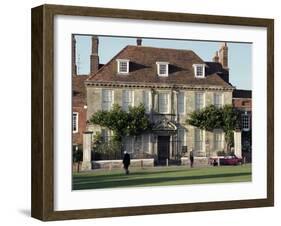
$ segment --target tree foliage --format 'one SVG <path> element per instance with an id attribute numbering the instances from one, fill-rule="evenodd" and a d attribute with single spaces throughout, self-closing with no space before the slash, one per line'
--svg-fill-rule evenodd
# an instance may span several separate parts
<path id="1" fill-rule="evenodd" d="M 80 164 L 83 160 L 83 154 L 82 147 L 81 145 L 77 146 L 73 145 L 72 148 L 72 159 L 73 163 L 76 163 L 77 165 L 77 172 L 81 171 L 80 170 Z"/>
<path id="2" fill-rule="evenodd" d="M 72 148 L 72 160 L 74 163 L 78 163 L 82 161 L 83 159 L 83 154 L 82 147 L 80 144 L 77 149 L 77 146 L 73 145 Z"/>
<path id="3" fill-rule="evenodd" d="M 211 105 L 201 110 L 192 112 L 189 119 L 187 119 L 187 123 L 194 126 L 208 131 L 212 131 L 215 129 L 222 129 L 225 133 L 225 138 L 228 148 L 233 142 L 233 131 L 237 128 L 239 120 L 239 115 L 237 111 L 230 105 L 226 105 L 222 108 L 218 108 L 213 105 Z"/>
<path id="4" fill-rule="evenodd" d="M 150 128 L 150 124 L 148 116 L 145 113 L 145 109 L 142 104 L 136 107 L 130 107 L 128 112 L 124 111 L 120 106 L 115 104 L 112 109 L 113 110 L 107 111 L 99 111 L 95 113 L 91 116 L 90 121 L 93 124 L 99 125 L 105 127 L 106 127 L 114 132 L 114 136 L 115 140 L 121 140 L 122 136 L 130 136 L 128 135 L 134 136 L 138 135 Z"/>
<path id="5" fill-rule="evenodd" d="M 128 127 L 127 131 L 128 135 L 134 136 L 139 135 L 145 131 L 150 129 L 151 127 L 148 116 L 145 113 L 145 109 L 143 104 L 142 104 L 137 107 L 131 107 L 129 108 L 128 117 Z"/>
<path id="6" fill-rule="evenodd" d="M 213 105 L 211 105 L 201 110 L 195 111 L 190 114 L 190 118 L 186 120 L 189 124 L 204 130 L 212 131 L 214 129 L 222 128 L 223 126 L 223 113 L 221 109 L 216 107 Z"/>

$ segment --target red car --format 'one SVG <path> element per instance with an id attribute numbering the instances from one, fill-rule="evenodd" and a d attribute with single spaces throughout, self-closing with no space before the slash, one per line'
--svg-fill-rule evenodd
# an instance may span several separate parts
<path id="1" fill-rule="evenodd" d="M 240 158 L 234 155 L 235 156 L 225 156 L 224 158 L 220 158 L 220 165 L 238 165 L 243 163 L 242 158 Z"/>

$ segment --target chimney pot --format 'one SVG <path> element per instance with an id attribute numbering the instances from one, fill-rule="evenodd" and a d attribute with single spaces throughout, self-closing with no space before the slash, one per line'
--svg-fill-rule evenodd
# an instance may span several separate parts
<path id="1" fill-rule="evenodd" d="M 76 58 L 76 40 L 74 35 L 72 35 L 72 75 L 75 76 L 77 75 L 77 71 Z"/>
<path id="2" fill-rule="evenodd" d="M 99 63 L 98 48 L 99 42 L 98 37 L 94 35 L 93 37 L 92 35 L 92 51 L 90 59 L 91 61 L 90 74 L 94 74 L 98 71 L 99 67 Z"/>
<path id="3" fill-rule="evenodd" d="M 219 61 L 222 65 L 223 68 L 228 69 L 228 47 L 226 42 L 224 42 L 224 44 L 223 42 L 219 51 Z"/>
<path id="4" fill-rule="evenodd" d="M 217 52 L 216 50 L 214 57 L 213 58 L 213 62 L 219 62 L 218 50 Z"/>

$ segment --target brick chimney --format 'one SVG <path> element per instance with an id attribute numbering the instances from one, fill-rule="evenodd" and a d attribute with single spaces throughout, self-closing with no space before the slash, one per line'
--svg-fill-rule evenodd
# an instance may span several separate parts
<path id="1" fill-rule="evenodd" d="M 226 42 L 224 42 L 221 46 L 220 50 L 219 51 L 219 61 L 222 65 L 223 68 L 228 69 L 228 47 Z"/>
<path id="2" fill-rule="evenodd" d="M 142 44 L 142 38 L 137 38 L 137 46 L 141 46 Z"/>
<path id="3" fill-rule="evenodd" d="M 219 60 L 218 51 L 216 51 L 214 57 L 212 58 L 213 62 L 217 62 L 218 64 Z"/>
<path id="4" fill-rule="evenodd" d="M 76 40 L 74 35 L 72 35 L 72 74 L 73 76 L 77 76 L 77 72 L 76 57 Z"/>
<path id="5" fill-rule="evenodd" d="M 91 63 L 90 61 L 90 74 L 94 74 L 98 71 L 99 67 L 99 63 L 98 48 L 99 41 L 97 36 L 92 36 L 92 51 L 90 59 Z"/>

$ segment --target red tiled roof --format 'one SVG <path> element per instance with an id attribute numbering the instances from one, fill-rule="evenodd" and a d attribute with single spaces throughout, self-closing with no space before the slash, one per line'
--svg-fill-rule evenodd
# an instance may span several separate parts
<path id="1" fill-rule="evenodd" d="M 204 64 L 205 62 L 191 50 L 185 50 L 161 48 L 128 45 L 123 49 L 97 72 L 96 74 L 90 76 L 87 80 L 87 82 L 110 82 L 133 83 L 159 83 L 181 85 L 208 85 L 219 86 L 225 88 L 234 88 L 231 84 L 226 82 L 218 75 L 216 70 L 209 70 L 209 66 L 207 64 L 206 74 L 206 78 L 195 78 L 194 73 L 193 64 Z M 117 73 L 117 64 L 116 59 L 126 59 L 130 60 L 129 69 L 129 74 L 125 75 L 121 75 Z M 159 77 L 157 74 L 157 67 L 156 62 L 169 62 L 169 77 Z"/>

